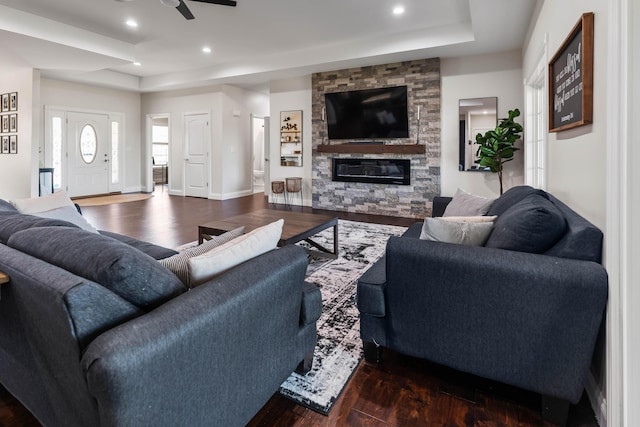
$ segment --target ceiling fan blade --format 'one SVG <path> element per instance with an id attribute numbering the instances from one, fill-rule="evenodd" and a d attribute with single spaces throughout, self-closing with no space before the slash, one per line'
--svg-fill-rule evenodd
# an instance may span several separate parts
<path id="1" fill-rule="evenodd" d="M 235 0 L 191 0 L 193 1 L 211 4 L 223 5 L 228 6 L 235 7 L 237 3 Z"/>
<path id="2" fill-rule="evenodd" d="M 180 0 L 180 4 L 175 8 L 188 20 L 192 20 L 194 19 L 194 15 L 192 14 L 190 10 L 185 3 L 184 0 Z"/>

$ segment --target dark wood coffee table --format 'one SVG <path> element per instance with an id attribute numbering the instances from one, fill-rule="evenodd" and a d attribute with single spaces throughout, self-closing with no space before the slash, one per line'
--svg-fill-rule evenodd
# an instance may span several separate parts
<path id="1" fill-rule="evenodd" d="M 297 243 L 304 240 L 317 250 L 306 249 L 310 255 L 334 259 L 338 258 L 338 218 L 330 216 L 300 212 L 262 209 L 253 212 L 206 223 L 198 226 L 198 240 L 199 244 L 215 235 L 219 235 L 244 225 L 245 233 L 280 219 L 284 219 L 283 231 L 278 246 Z M 328 249 L 312 240 L 312 236 L 333 226 L 333 250 Z"/>

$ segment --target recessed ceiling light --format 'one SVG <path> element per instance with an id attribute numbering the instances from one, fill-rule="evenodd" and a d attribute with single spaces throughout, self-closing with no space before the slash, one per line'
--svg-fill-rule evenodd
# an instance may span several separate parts
<path id="1" fill-rule="evenodd" d="M 134 66 L 138 66 L 138 67 L 142 65 L 140 62 L 134 62 L 133 64 Z"/>
<path id="2" fill-rule="evenodd" d="M 400 15 L 404 13 L 405 11 L 405 10 L 404 6 L 398 5 L 393 8 L 393 14 L 396 15 Z"/>
<path id="3" fill-rule="evenodd" d="M 206 47 L 206 46 L 202 48 L 202 52 L 207 53 L 211 53 L 211 51 L 212 51 L 210 47 Z"/>
<path id="4" fill-rule="evenodd" d="M 126 25 L 130 27 L 134 28 L 138 27 L 138 23 L 134 20 L 133 19 L 129 19 L 126 21 Z"/>

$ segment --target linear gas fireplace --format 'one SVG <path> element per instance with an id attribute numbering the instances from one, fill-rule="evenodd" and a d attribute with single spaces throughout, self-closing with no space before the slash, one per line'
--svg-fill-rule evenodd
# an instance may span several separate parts
<path id="1" fill-rule="evenodd" d="M 410 160 L 406 159 L 376 159 L 332 158 L 332 177 L 333 181 L 392 184 L 397 185 L 410 185 Z"/>

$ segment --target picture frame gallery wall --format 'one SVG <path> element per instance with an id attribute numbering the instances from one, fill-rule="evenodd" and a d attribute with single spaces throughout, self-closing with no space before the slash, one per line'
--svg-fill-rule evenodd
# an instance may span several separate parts
<path id="1" fill-rule="evenodd" d="M 8 93 L 0 94 L 0 154 L 17 154 L 18 150 L 18 92 L 12 92 Z"/>

